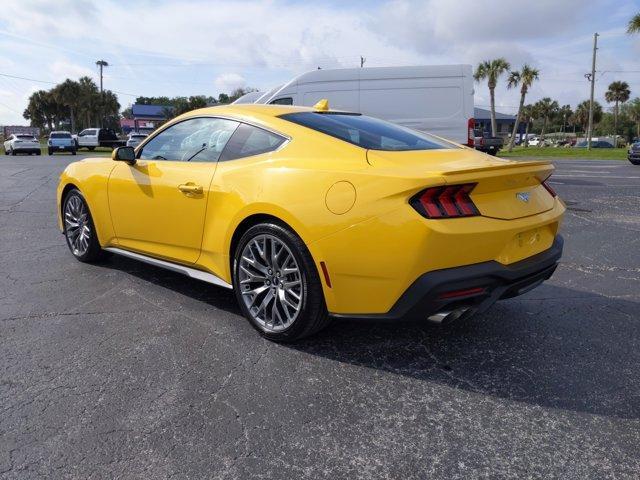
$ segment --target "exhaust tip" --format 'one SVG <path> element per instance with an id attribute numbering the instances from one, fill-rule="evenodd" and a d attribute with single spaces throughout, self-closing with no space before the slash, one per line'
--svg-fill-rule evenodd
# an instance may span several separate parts
<path id="1" fill-rule="evenodd" d="M 449 311 L 447 310 L 435 313 L 427 318 L 430 322 L 437 324 L 446 324 L 455 321 L 468 311 L 470 310 L 469 307 L 463 307 Z"/>

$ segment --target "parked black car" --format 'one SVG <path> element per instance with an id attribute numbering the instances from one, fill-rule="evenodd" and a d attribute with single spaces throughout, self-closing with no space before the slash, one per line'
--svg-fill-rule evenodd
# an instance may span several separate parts
<path id="1" fill-rule="evenodd" d="M 630 162 L 635 165 L 640 165 L 640 142 L 636 142 L 631 145 L 628 151 L 628 157 L 627 157 Z"/>
<path id="2" fill-rule="evenodd" d="M 592 141 L 591 144 L 591 148 L 614 148 L 614 146 L 610 143 L 606 141 Z M 582 142 L 578 142 L 575 146 L 577 148 L 586 148 L 587 146 L 587 141 L 580 141 Z"/>
<path id="3" fill-rule="evenodd" d="M 476 128 L 474 131 L 474 143 L 475 149 L 491 155 L 496 155 L 503 146 L 503 139 L 499 137 L 493 137 L 487 132 L 485 132 L 481 129 Z"/>

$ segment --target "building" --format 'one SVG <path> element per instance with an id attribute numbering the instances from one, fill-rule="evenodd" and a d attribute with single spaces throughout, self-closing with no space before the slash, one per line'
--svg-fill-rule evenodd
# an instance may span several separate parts
<path id="1" fill-rule="evenodd" d="M 496 112 L 496 125 L 497 129 L 496 136 L 504 138 L 509 138 L 513 130 L 516 118 L 516 116 Z M 474 107 L 474 116 L 476 127 L 487 133 L 491 134 L 491 115 L 490 110 Z M 525 125 L 522 123 L 519 124 L 518 132 L 520 135 L 524 135 L 525 129 Z"/>
<path id="2" fill-rule="evenodd" d="M 165 105 L 151 105 L 133 104 L 131 108 L 132 112 L 132 119 L 121 119 L 121 127 L 124 133 L 128 133 L 132 131 L 139 132 L 149 133 L 155 129 L 159 124 L 167 120 L 166 112 L 172 109 L 173 107 Z"/>

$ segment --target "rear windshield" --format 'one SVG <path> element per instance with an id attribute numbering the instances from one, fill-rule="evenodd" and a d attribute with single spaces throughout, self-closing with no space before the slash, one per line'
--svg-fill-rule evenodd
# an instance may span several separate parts
<path id="1" fill-rule="evenodd" d="M 64 138 L 71 138 L 71 134 L 67 133 L 51 133 L 50 136 L 50 138 L 54 139 L 55 138 L 59 139 Z"/>
<path id="2" fill-rule="evenodd" d="M 15 136 L 19 139 L 30 140 L 34 140 L 35 138 L 34 136 L 30 135 L 22 134 L 20 134 Z"/>
<path id="3" fill-rule="evenodd" d="M 406 128 L 381 120 L 358 114 L 331 112 L 326 113 L 310 112 L 299 112 L 280 115 L 281 118 L 340 139 L 367 149 L 390 151 L 445 149 L 455 148 L 454 144 L 444 141 L 423 133 Z"/>

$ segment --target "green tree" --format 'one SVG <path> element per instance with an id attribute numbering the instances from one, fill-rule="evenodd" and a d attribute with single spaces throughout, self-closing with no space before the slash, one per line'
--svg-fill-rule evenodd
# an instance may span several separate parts
<path id="1" fill-rule="evenodd" d="M 589 116 L 589 100 L 580 103 L 576 108 L 574 115 L 574 119 L 575 123 L 581 126 L 583 131 L 586 132 L 588 128 Z M 594 101 L 593 110 L 593 120 L 594 124 L 598 123 L 602 120 L 603 112 L 602 106 L 596 101 Z"/>
<path id="2" fill-rule="evenodd" d="M 520 86 L 520 100 L 512 133 L 508 148 L 509 153 L 513 148 L 516 134 L 517 134 L 522 111 L 524 107 L 525 98 L 533 82 L 539 78 L 539 71 L 525 64 L 520 71 L 510 71 L 508 79 L 508 88 L 515 88 Z"/>
<path id="3" fill-rule="evenodd" d="M 573 111 L 570 105 L 567 104 L 560 107 L 557 113 L 557 117 L 560 124 L 561 128 L 560 128 L 562 132 L 566 132 L 567 125 L 571 123 L 573 116 Z"/>
<path id="4" fill-rule="evenodd" d="M 78 114 L 82 120 L 80 123 L 84 126 L 81 128 L 88 128 L 95 126 L 93 122 L 96 113 L 100 107 L 100 98 L 98 88 L 94 81 L 90 77 L 84 76 L 79 79 L 78 81 L 80 92 L 80 99 L 78 107 Z"/>
<path id="5" fill-rule="evenodd" d="M 51 95 L 46 90 L 40 90 L 33 93 L 29 98 L 28 104 L 23 114 L 25 119 L 30 121 L 30 125 L 35 127 L 42 128 L 46 127 L 51 131 L 53 127 L 53 123 L 56 111 L 55 105 L 52 101 Z"/>
<path id="6" fill-rule="evenodd" d="M 55 87 L 52 92 L 54 98 L 56 102 L 68 108 L 72 134 L 76 131 L 75 118 L 76 113 L 81 101 L 80 99 L 81 89 L 79 83 L 68 79 Z"/>
<path id="7" fill-rule="evenodd" d="M 609 85 L 608 89 L 605 93 L 605 100 L 609 103 L 614 102 L 614 134 L 618 135 L 618 125 L 619 103 L 625 103 L 630 97 L 630 91 L 628 83 L 623 81 L 614 81 Z"/>
<path id="8" fill-rule="evenodd" d="M 496 116 L 495 111 L 495 90 L 498 80 L 501 75 L 509 70 L 510 66 L 506 59 L 502 58 L 484 61 L 478 65 L 474 74 L 474 79 L 478 82 L 483 80 L 487 80 L 490 96 L 490 105 L 492 136 L 495 136 L 497 132 Z"/>
<path id="9" fill-rule="evenodd" d="M 640 31 L 640 12 L 632 17 L 628 23 L 627 28 L 627 32 L 628 34 L 632 34 L 639 33 Z"/>
<path id="10" fill-rule="evenodd" d="M 531 123 L 534 117 L 534 107 L 531 105 L 524 105 L 521 110 L 519 117 L 521 122 L 525 123 L 525 137 L 524 144 L 525 148 L 528 147 L 528 137 Z"/>
<path id="11" fill-rule="evenodd" d="M 637 97 L 632 100 L 623 106 L 624 113 L 628 116 L 630 120 L 634 122 L 636 126 L 636 138 L 640 138 L 640 98 Z"/>
<path id="12" fill-rule="evenodd" d="M 543 120 L 542 128 L 540 137 L 541 139 L 539 146 L 542 146 L 546 129 L 547 124 L 550 118 L 556 115 L 559 109 L 559 105 L 558 102 L 548 97 L 545 97 L 535 103 L 534 108 L 537 113 L 537 116 Z"/>

